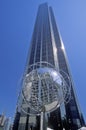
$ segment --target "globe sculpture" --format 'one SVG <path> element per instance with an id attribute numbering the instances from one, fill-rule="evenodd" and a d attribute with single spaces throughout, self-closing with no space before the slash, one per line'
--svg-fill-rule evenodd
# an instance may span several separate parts
<path id="1" fill-rule="evenodd" d="M 48 112 L 54 111 L 56 109 L 60 106 L 62 102 L 66 102 L 65 103 L 69 102 L 71 95 L 71 82 L 69 77 L 66 73 L 61 70 L 59 71 L 54 67 L 50 64 L 46 62 L 40 62 L 42 63 L 37 63 L 30 66 L 29 65 L 28 71 L 29 72 L 25 74 L 23 83 L 22 94 L 23 101 L 27 106 L 30 110 L 29 112 L 26 110 L 22 108 L 22 109 L 26 114 L 39 115 L 43 118 L 43 113 Z M 42 128 L 43 123 L 41 121 L 41 130 L 42 130 L 43 126 Z M 43 122 L 43 119 L 42 120 Z"/>

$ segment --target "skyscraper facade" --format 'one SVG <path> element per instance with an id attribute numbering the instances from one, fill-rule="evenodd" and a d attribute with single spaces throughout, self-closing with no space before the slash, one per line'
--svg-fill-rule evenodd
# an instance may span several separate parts
<path id="1" fill-rule="evenodd" d="M 25 74 L 27 74 L 31 71 L 27 67 L 38 62 L 42 63 L 46 65 L 45 63 L 48 63 L 52 65 L 60 71 L 61 70 L 67 74 L 70 77 L 71 81 L 71 97 L 70 101 L 66 104 L 65 102 L 57 109 L 52 112 L 46 114 L 46 121 L 47 127 L 48 127 L 54 130 L 63 130 L 63 128 L 66 130 L 76 130 L 85 124 L 83 118 L 77 99 L 74 88 L 74 86 L 70 72 L 67 60 L 65 49 L 60 35 L 56 24 L 55 19 L 52 8 L 50 7 L 48 7 L 47 3 L 43 3 L 45 4 L 41 4 L 38 9 L 36 20 L 32 37 L 31 45 L 29 50 L 29 54 L 27 60 L 27 62 L 25 70 Z M 23 100 L 21 98 L 21 93 L 19 97 L 20 102 L 17 107 L 14 121 L 13 130 L 26 130 L 30 129 L 35 130 L 40 130 L 40 116 L 31 116 L 25 113 L 20 109 L 21 106 L 25 107 L 25 109 L 29 110 L 27 106 L 24 106 Z M 66 78 L 65 77 L 64 73 L 61 73 L 64 78 Z M 66 82 L 68 82 L 67 79 Z M 24 76 L 23 79 L 24 81 Z"/>

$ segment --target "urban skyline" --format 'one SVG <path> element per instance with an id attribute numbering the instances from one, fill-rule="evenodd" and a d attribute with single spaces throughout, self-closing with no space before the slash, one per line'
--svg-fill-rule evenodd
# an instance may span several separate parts
<path id="1" fill-rule="evenodd" d="M 67 42 L 65 42 L 65 40 L 64 40 L 65 38 L 63 38 L 63 40 L 66 45 L 67 48 Z M 74 73 L 74 75 L 76 75 L 76 73 L 78 71 L 72 72 L 72 73 Z M 76 64 L 74 64 L 74 67 L 76 67 L 76 69 L 78 69 L 77 67 Z M 20 75 L 18 74 L 18 78 L 19 78 L 22 72 L 20 72 Z M 22 66 L 22 71 L 23 71 L 24 62 Z M 68 46 L 72 47 L 72 45 L 69 45 L 69 43 L 68 43 Z M 83 77 L 80 75 L 80 80 Z M 69 60 L 70 65 L 71 65 L 70 60 Z M 77 78 L 75 83 L 77 83 Z M 71 52 L 71 56 L 70 57 L 72 56 L 72 52 Z M 80 91 L 78 90 L 78 86 L 77 86 L 77 90 Z M 26 52 L 24 52 L 26 56 Z M 13 61 L 14 64 L 16 63 Z M 67 51 L 70 51 L 67 49 Z M 17 85 L 17 82 L 16 82 L 16 85 Z M 81 83 L 81 86 L 83 83 Z M 29 45 L 27 44 L 27 46 Z M 23 51 L 21 51 L 22 53 Z M 82 98 L 81 100 L 83 100 Z M 13 109 L 15 109 L 14 107 Z M 63 24 L 62 24 L 63 27 Z M 24 60 L 25 63 L 25 60 Z M 56 20 L 58 22 L 58 21 Z M 60 22 L 59 23 L 60 24 Z M 75 79 L 73 78 L 73 79 Z M 59 17 L 59 16 L 58 16 Z M 62 33 L 61 33 L 62 34 Z M 30 34 L 31 35 L 31 34 Z M 63 37 L 63 36 L 62 37 Z M 28 37 L 27 37 L 28 38 Z M 27 40 L 28 41 L 28 40 Z M 17 44 L 18 45 L 18 44 Z M 71 50 L 71 49 L 70 49 Z M 80 49 L 79 50 L 80 50 Z M 84 52 L 83 52 L 84 53 Z M 67 53 L 68 54 L 68 53 Z M 77 57 L 77 56 L 76 56 Z M 72 59 L 73 60 L 73 59 Z M 72 61 L 71 61 L 72 62 Z M 16 66 L 15 66 L 16 67 Z M 80 68 L 79 68 L 80 69 Z M 83 68 L 82 68 L 83 69 Z M 81 70 L 80 70 L 81 71 Z M 79 72 L 78 72 L 79 73 Z M 76 76 L 75 76 L 76 77 Z M 9 79 L 8 79 L 9 80 Z M 18 79 L 17 79 L 18 80 Z M 9 81 L 10 82 L 10 81 Z M 76 85 L 75 86 L 76 86 Z M 75 87 L 76 88 L 76 87 Z M 14 88 L 13 88 L 14 89 Z M 12 96 L 12 95 L 11 95 Z M 80 105 L 81 106 L 81 105 Z M 81 107 L 82 108 L 82 107 Z M 5 108 L 6 109 L 6 108 Z M 11 113 L 12 114 L 12 113 Z"/>

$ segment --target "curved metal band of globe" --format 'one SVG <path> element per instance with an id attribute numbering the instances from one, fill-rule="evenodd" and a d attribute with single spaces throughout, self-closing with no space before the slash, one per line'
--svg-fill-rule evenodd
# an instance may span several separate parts
<path id="1" fill-rule="evenodd" d="M 64 100 L 64 102 L 67 104 L 71 99 L 71 80 L 67 73 L 62 70 L 59 70 L 59 72 L 63 79 L 63 82 L 66 84 L 62 85 L 63 94 Z"/>
<path id="2" fill-rule="evenodd" d="M 45 61 L 39 61 L 41 62 L 37 62 L 33 64 L 26 67 L 26 70 L 23 76 L 24 78 L 26 76 L 28 71 L 30 72 L 35 69 L 42 67 L 44 68 L 45 67 L 53 68 L 54 70 L 58 71 L 57 68 L 54 68 L 56 67 L 51 64 Z"/>
<path id="3" fill-rule="evenodd" d="M 68 103 L 70 99 L 71 95 L 71 82 L 69 77 L 65 72 L 61 70 L 58 72 L 56 68 L 50 64 L 46 62 L 39 62 L 34 64 L 30 66 L 29 65 L 28 71 L 29 71 L 24 77 L 24 79 L 22 91 L 22 95 L 23 101 L 30 110 L 29 112 L 27 111 L 21 106 L 21 110 L 25 113 L 31 115 L 38 115 L 42 112 L 43 108 L 45 108 L 45 112 L 49 112 L 53 111 L 58 107 L 59 107 L 62 102 Z"/>

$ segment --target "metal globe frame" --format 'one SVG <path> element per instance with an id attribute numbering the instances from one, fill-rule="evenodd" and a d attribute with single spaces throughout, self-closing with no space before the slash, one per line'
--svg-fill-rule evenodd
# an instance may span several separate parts
<path id="1" fill-rule="evenodd" d="M 27 69 L 25 74 L 24 75 L 23 87 L 22 88 L 21 93 L 23 100 L 23 101 L 31 111 L 30 112 L 26 111 L 25 110 L 21 104 L 21 110 L 25 113 L 31 115 L 40 115 L 44 107 L 45 107 L 45 112 L 49 112 L 53 111 L 60 106 L 62 102 L 67 103 L 70 101 L 71 95 L 71 81 L 68 75 L 68 74 L 61 70 L 60 69 L 58 73 L 58 71 L 54 66 L 49 63 L 45 62 L 38 62 L 34 64 L 29 66 Z M 40 88 L 44 93 L 46 93 L 43 98 L 45 98 L 42 100 L 40 100 L 40 96 L 37 95 Z M 47 99 L 51 97 L 46 96 L 49 95 L 50 93 L 52 97 L 50 101 Z M 60 91 L 60 94 L 62 94 L 58 96 L 58 94 L 59 92 L 56 93 L 56 91 Z M 42 86 L 42 80 L 45 85 Z M 46 109 L 49 105 L 50 109 Z M 51 85 L 52 86 L 48 89 L 49 85 Z M 51 88 L 52 92 L 48 91 L 48 90 L 50 90 Z M 33 92 L 31 96 L 31 94 L 32 90 Z M 52 95 L 54 95 L 54 99 L 53 97 Z M 53 73 L 54 77 L 52 75 Z M 58 102 L 55 101 L 59 100 L 58 101 Z M 45 86 L 45 91 L 44 89 Z M 54 107 L 51 106 L 53 105 Z M 64 74 L 64 78 L 63 76 Z M 42 95 L 41 98 L 42 99 Z"/>

